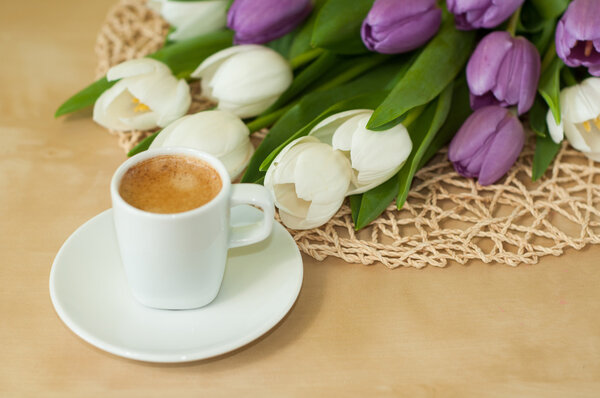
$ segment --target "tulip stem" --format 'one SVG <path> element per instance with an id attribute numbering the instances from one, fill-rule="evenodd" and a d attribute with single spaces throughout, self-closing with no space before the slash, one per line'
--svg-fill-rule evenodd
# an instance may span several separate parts
<path id="1" fill-rule="evenodd" d="M 378 55 L 371 56 L 366 62 L 360 63 L 346 70 L 342 73 L 328 82 L 322 85 L 315 89 L 315 91 L 322 91 L 327 90 L 331 88 L 336 87 L 349 81 L 369 70 L 378 65 L 389 59 L 390 57 L 386 55 L 376 54 Z"/>
<path id="2" fill-rule="evenodd" d="M 513 14 L 510 19 L 508 23 L 507 30 L 513 37 L 515 36 L 518 24 L 520 19 L 521 7 L 519 7 Z"/>
<path id="3" fill-rule="evenodd" d="M 256 119 L 251 122 L 247 123 L 247 126 L 251 133 L 252 133 L 261 129 L 269 126 L 275 122 L 286 112 L 293 106 L 294 106 L 296 102 L 292 102 L 286 106 L 268 114 L 260 117 Z"/>
<path id="4" fill-rule="evenodd" d="M 290 65 L 294 70 L 310 62 L 322 54 L 324 50 L 320 48 L 315 48 L 301 54 L 295 57 L 290 60 Z"/>

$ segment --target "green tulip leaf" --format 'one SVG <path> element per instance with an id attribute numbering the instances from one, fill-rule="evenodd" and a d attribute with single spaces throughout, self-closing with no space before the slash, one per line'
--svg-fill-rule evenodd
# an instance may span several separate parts
<path id="1" fill-rule="evenodd" d="M 397 199 L 397 208 L 401 209 L 407 197 L 415 174 L 419 167 L 427 149 L 446 120 L 448 116 L 452 101 L 453 85 L 451 82 L 446 89 L 444 89 L 437 100 L 428 105 L 422 115 L 412 124 L 408 128 L 413 146 L 411 153 L 405 164 L 399 173 L 399 180 L 400 182 Z"/>
<path id="2" fill-rule="evenodd" d="M 463 76 L 454 82 L 454 86 L 450 111 L 445 122 L 438 132 L 433 140 L 427 148 L 421 160 L 417 169 L 421 169 L 431 158 L 437 154 L 439 150 L 451 140 L 462 125 L 472 112 L 470 105 L 469 91 L 465 76 Z"/>
<path id="3" fill-rule="evenodd" d="M 298 33 L 299 29 L 297 28 L 291 32 L 277 39 L 271 41 L 265 44 L 265 46 L 272 49 L 277 52 L 285 58 L 289 58 L 290 56 L 291 47 L 294 41 L 295 37 Z"/>
<path id="4" fill-rule="evenodd" d="M 187 78 L 204 59 L 216 52 L 227 47 L 231 46 L 233 34 L 231 31 L 225 30 L 177 42 L 164 47 L 152 54 L 147 56 L 162 62 L 169 66 L 175 76 Z M 55 117 L 57 117 L 83 109 L 94 104 L 101 94 L 113 85 L 116 81 L 108 82 L 105 76 L 82 90 L 63 103 L 56 111 Z"/>
<path id="5" fill-rule="evenodd" d="M 530 35 L 529 39 L 533 43 L 540 54 L 545 54 L 548 50 L 551 44 L 554 44 L 555 32 L 555 20 L 546 20 L 539 31 Z"/>
<path id="6" fill-rule="evenodd" d="M 362 229 L 378 217 L 389 205 L 396 198 L 398 208 L 401 208 L 405 201 L 415 173 L 453 136 L 470 112 L 468 89 L 464 78 L 460 78 L 456 83 L 450 85 L 445 89 L 437 100 L 428 105 L 416 120 L 408 128 L 413 144 L 413 149 L 403 168 L 393 177 L 384 183 L 362 195 L 360 202 L 356 201 L 355 205 L 360 207 L 352 210 L 357 212 L 358 216 L 353 218 L 356 230 Z"/>
<path id="7" fill-rule="evenodd" d="M 531 2 L 543 19 L 552 19 L 556 18 L 562 14 L 566 9 L 570 1 L 571 0 L 531 0 Z"/>
<path id="8" fill-rule="evenodd" d="M 538 87 L 538 91 L 550 108 L 557 124 L 559 124 L 561 119 L 560 106 L 560 72 L 564 65 L 561 59 L 554 55 L 554 57 L 546 69 L 541 73 L 540 80 Z"/>
<path id="9" fill-rule="evenodd" d="M 162 62 L 169 66 L 174 75 L 187 78 L 196 69 L 199 64 L 211 55 L 219 51 L 232 45 L 233 32 L 228 30 L 223 30 L 177 42 L 163 48 L 147 56 Z"/>
<path id="10" fill-rule="evenodd" d="M 264 112 L 264 114 L 268 114 L 282 107 L 301 93 L 312 83 L 319 79 L 324 74 L 337 64 L 343 60 L 340 57 L 330 52 L 324 52 L 313 62 L 298 74 L 290 86 L 277 100 L 271 107 Z"/>
<path id="11" fill-rule="evenodd" d="M 475 35 L 473 31 L 460 31 L 455 28 L 453 19 L 446 15 L 439 32 L 424 48 L 410 68 L 381 105 L 376 109 L 367 126 L 371 130 L 379 130 L 385 126 L 389 127 L 391 122 L 400 121 L 404 114 L 415 107 L 426 104 L 438 96 L 458 74 L 463 68 L 471 53 L 474 45 Z"/>
<path id="12" fill-rule="evenodd" d="M 127 153 L 127 156 L 130 157 L 142 152 L 146 151 L 150 146 L 154 140 L 162 130 L 159 130 L 150 135 L 146 137 Z"/>
<path id="13" fill-rule="evenodd" d="M 313 3 L 313 10 L 308 18 L 300 27 L 291 45 L 289 53 L 289 58 L 292 59 L 301 55 L 312 49 L 311 40 L 316 19 L 321 8 L 325 2 L 325 0 L 315 0 Z"/>
<path id="14" fill-rule="evenodd" d="M 292 107 L 273 125 L 265 138 L 256 150 L 243 177 L 241 182 L 257 182 L 265 175 L 259 169 L 265 158 L 292 135 L 316 118 L 324 110 L 345 99 L 366 92 L 385 89 L 395 80 L 398 73 L 402 73 L 403 63 L 397 60 L 391 60 L 369 71 L 363 75 L 344 85 L 310 93 L 301 98 L 299 102 Z"/>
<path id="15" fill-rule="evenodd" d="M 532 180 L 535 181 L 539 179 L 546 171 L 556 156 L 561 146 L 562 145 L 554 142 L 551 137 L 547 136 L 546 137 L 536 136 L 536 144 L 532 168 Z"/>
<path id="16" fill-rule="evenodd" d="M 355 206 L 359 206 L 358 210 L 353 210 L 353 215 L 355 211 L 359 214 L 353 218 L 354 224 L 357 231 L 363 228 L 382 214 L 385 210 L 392 202 L 397 195 L 400 184 L 399 173 L 397 174 L 378 186 L 362 194 L 360 202 L 356 203 Z"/>
<path id="17" fill-rule="evenodd" d="M 328 0 L 319 11 L 317 15 L 313 30 L 311 43 L 313 47 L 320 47 L 341 54 L 356 54 L 368 51 L 361 39 L 360 31 L 362 23 L 372 6 L 374 0 Z"/>
<path id="18" fill-rule="evenodd" d="M 361 204 L 362 196 L 362 194 L 358 194 L 356 195 L 351 195 L 349 198 L 350 205 L 351 209 L 351 216 L 354 224 L 356 225 Z"/>
<path id="19" fill-rule="evenodd" d="M 531 128 L 538 136 L 542 137 L 546 137 L 548 131 L 546 121 L 546 116 L 549 108 L 542 98 L 540 96 L 536 96 L 534 103 L 529 113 L 529 123 Z"/>

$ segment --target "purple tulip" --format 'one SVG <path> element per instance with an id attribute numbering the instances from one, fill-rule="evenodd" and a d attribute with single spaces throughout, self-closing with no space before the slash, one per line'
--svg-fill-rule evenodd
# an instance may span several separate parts
<path id="1" fill-rule="evenodd" d="M 442 11 L 436 5 L 436 0 L 376 0 L 369 12 L 362 25 L 361 34 L 363 42 L 369 50 L 387 54 L 402 53 L 418 48 L 429 40 L 438 30 L 441 23 Z"/>
<path id="2" fill-rule="evenodd" d="M 468 118 L 456 134 L 450 144 L 448 156 L 456 171 L 461 175 L 468 178 L 477 177 L 480 185 L 489 185 L 500 179 L 511 167 L 517 159 L 524 145 L 525 139 L 524 129 L 518 118 L 507 109 L 499 106 L 489 106 L 477 110 Z"/>
<path id="3" fill-rule="evenodd" d="M 557 54 L 569 67 L 586 66 L 591 75 L 600 76 L 600 24 L 598 19 L 600 15 L 600 1 L 596 0 L 575 0 L 571 2 L 563 16 L 557 24 L 555 40 Z"/>
<path id="4" fill-rule="evenodd" d="M 455 24 L 458 29 L 463 30 L 471 30 L 481 28 L 493 28 L 499 25 L 507 19 L 520 7 L 524 0 L 446 0 L 448 11 L 455 15 Z"/>
<path id="5" fill-rule="evenodd" d="M 227 18 L 227 26 L 231 29 L 235 31 L 234 44 L 262 44 L 271 41 L 287 34 L 300 24 L 310 13 L 312 9 L 312 2 L 309 0 L 235 0 L 229 10 Z"/>
<path id="6" fill-rule="evenodd" d="M 535 46 L 523 37 L 513 37 L 505 31 L 495 31 L 484 37 L 480 42 L 469 60 L 466 71 L 468 85 L 471 93 L 471 107 L 475 110 L 484 106 L 497 104 L 506 107 L 517 105 L 519 115 L 527 112 L 533 104 L 535 97 L 540 74 L 541 63 L 539 54 Z"/>

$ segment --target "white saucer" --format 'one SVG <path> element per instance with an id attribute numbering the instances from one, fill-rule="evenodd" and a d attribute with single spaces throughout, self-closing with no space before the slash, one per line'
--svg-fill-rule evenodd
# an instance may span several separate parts
<path id="1" fill-rule="evenodd" d="M 65 242 L 55 258 L 50 276 L 50 295 L 57 313 L 67 326 L 88 343 L 113 354 L 137 360 L 155 362 L 185 362 L 213 357 L 236 349 L 256 339 L 273 327 L 287 314 L 299 294 L 303 277 L 302 260 L 298 249 L 289 233 L 280 224 L 275 223 L 271 237 L 265 241 L 251 246 L 230 250 L 222 287 L 215 301 L 205 307 L 194 310 L 172 311 L 147 308 L 134 300 L 127 287 L 114 233 L 112 210 L 107 210 L 93 218 L 77 229 Z M 241 225 L 261 219 L 261 212 L 249 206 L 240 206 L 232 209 L 232 224 Z"/>

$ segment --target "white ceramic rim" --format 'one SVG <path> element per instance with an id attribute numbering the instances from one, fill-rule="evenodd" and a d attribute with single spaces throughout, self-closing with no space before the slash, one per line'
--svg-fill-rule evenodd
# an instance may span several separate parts
<path id="1" fill-rule="evenodd" d="M 128 159 L 119 166 L 113 175 L 110 185 L 111 197 L 113 201 L 113 208 L 115 205 L 114 201 L 117 201 L 119 206 L 125 207 L 128 211 L 149 217 L 160 219 L 168 219 L 183 218 L 192 216 L 209 211 L 219 202 L 225 197 L 230 194 L 231 184 L 229 175 L 223 163 L 217 158 L 205 152 L 190 148 L 182 147 L 167 147 L 150 149 L 143 152 L 139 153 Z M 131 205 L 124 200 L 119 193 L 119 186 L 122 178 L 126 171 L 135 165 L 141 162 L 151 158 L 165 155 L 178 155 L 189 156 L 206 162 L 218 172 L 222 183 L 221 189 L 215 197 L 205 204 L 199 207 L 184 212 L 172 213 L 153 213 L 139 209 Z"/>
<path id="2" fill-rule="evenodd" d="M 146 352 L 135 350 L 128 350 L 97 338 L 86 330 L 80 327 L 68 314 L 61 305 L 55 290 L 55 274 L 56 264 L 60 262 L 64 252 L 76 235 L 81 234 L 83 230 L 88 228 L 101 217 L 112 217 L 112 209 L 108 209 L 84 223 L 68 237 L 59 250 L 53 262 L 49 280 L 49 286 L 51 301 L 59 317 L 71 331 L 88 343 L 102 350 L 121 357 L 139 361 L 159 363 L 176 363 L 196 361 L 215 357 L 235 350 L 244 346 L 257 339 L 276 326 L 288 313 L 296 301 L 300 293 L 303 280 L 303 265 L 302 258 L 295 242 L 289 233 L 279 223 L 275 222 L 274 229 L 280 229 L 279 233 L 285 233 L 286 238 L 296 247 L 295 255 L 299 264 L 299 274 L 297 286 L 291 295 L 289 302 L 282 306 L 280 311 L 274 315 L 260 327 L 240 338 L 218 346 L 212 349 L 192 351 L 185 355 L 177 354 L 150 354 Z M 171 311 L 169 310 L 155 310 L 159 311 Z"/>

